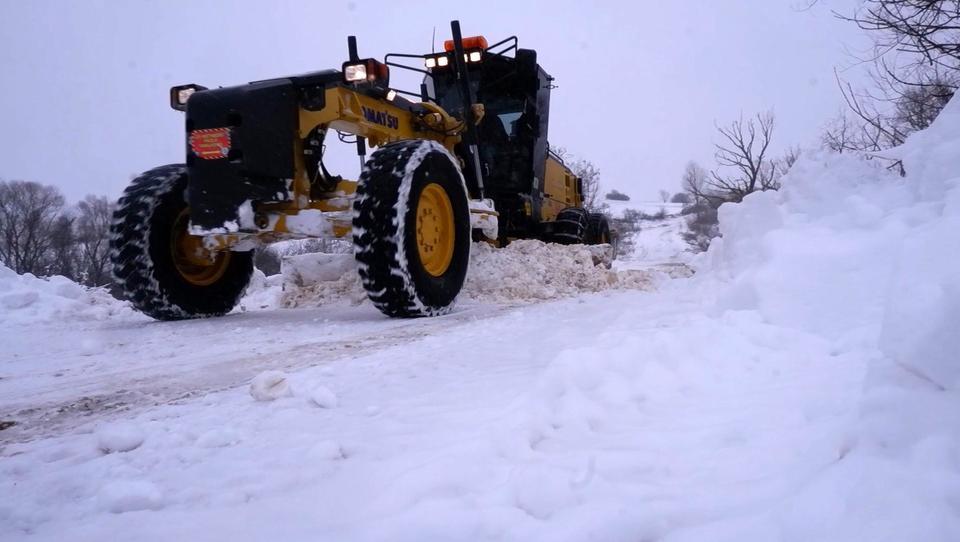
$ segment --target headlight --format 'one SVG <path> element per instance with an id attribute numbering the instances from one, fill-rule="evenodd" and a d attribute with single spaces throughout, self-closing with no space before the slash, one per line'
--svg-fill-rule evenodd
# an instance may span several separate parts
<path id="1" fill-rule="evenodd" d="M 448 57 L 444 56 L 438 57 L 437 61 L 439 66 L 444 67 L 448 65 L 449 61 Z"/>
<path id="2" fill-rule="evenodd" d="M 427 57 L 425 60 L 425 67 L 429 69 L 431 69 L 437 66 L 437 59 L 433 57 Z"/>
<path id="3" fill-rule="evenodd" d="M 169 94 L 171 107 L 176 110 L 181 111 L 185 111 L 187 102 L 192 95 L 197 92 L 207 90 L 207 88 L 196 84 L 190 84 L 172 87 Z"/>
<path id="4" fill-rule="evenodd" d="M 469 53 L 469 61 L 472 62 L 479 62 L 481 59 L 481 53 L 478 51 L 474 51 Z"/>
<path id="5" fill-rule="evenodd" d="M 181 105 L 185 105 L 187 101 L 192 94 L 196 92 L 196 88 L 188 88 L 182 89 L 177 92 L 177 102 Z"/>
<path id="6" fill-rule="evenodd" d="M 349 65 L 344 68 L 344 73 L 346 81 L 351 82 L 367 81 L 367 70 L 365 64 L 356 64 L 354 65 Z"/>
<path id="7" fill-rule="evenodd" d="M 389 81 L 390 75 L 388 66 L 372 58 L 345 62 L 342 66 L 342 73 L 344 82 L 350 84 L 369 84 L 373 86 L 386 89 L 389 85 Z"/>

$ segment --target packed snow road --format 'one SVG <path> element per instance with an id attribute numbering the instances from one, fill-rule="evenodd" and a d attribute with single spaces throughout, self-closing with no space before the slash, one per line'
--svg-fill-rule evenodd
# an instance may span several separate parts
<path id="1" fill-rule="evenodd" d="M 466 323 L 475 324 L 509 309 L 503 306 L 473 304 L 441 318 L 413 320 L 389 320 L 367 306 L 248 312 L 217 319 L 182 322 L 129 321 L 91 324 L 75 323 L 58 326 L 55 331 L 46 326 L 19 329 L 8 345 L 4 366 L 0 371 L 0 411 L 17 425 L 0 434 L 0 441 L 28 439 L 53 434 L 91 419 L 102 421 L 118 416 L 126 416 L 145 407 L 172 402 L 242 385 L 260 371 L 273 369 L 290 370 L 336 362 L 401 343 L 407 343 Z"/>
<path id="2" fill-rule="evenodd" d="M 445 334 L 458 326 L 482 327 L 485 320 L 498 316 L 521 304 L 619 287 L 649 290 L 660 273 L 653 271 L 610 271 L 594 265 L 592 253 L 584 247 L 551 247 L 538 242 L 518 242 L 498 252 L 485 245 L 476 246 L 464 299 L 452 314 L 434 318 L 411 320 L 385 318 L 367 303 L 357 306 L 365 297 L 349 255 L 306 255 L 293 258 L 283 276 L 257 277 L 239 311 L 224 318 L 175 322 L 156 322 L 132 312 L 114 300 L 63 280 L 43 281 L 30 277 L 0 276 L 0 291 L 12 288 L 0 300 L 12 308 L 6 319 L 14 326 L 0 329 L 9 339 L 0 373 L 0 414 L 14 425 L 0 434 L 0 441 L 25 440 L 50 435 L 89 420 L 103 421 L 136 413 L 144 408 L 182 400 L 241 385 L 263 370 L 294 370 L 346 360 L 395 345 L 413 342 L 425 337 Z M 283 305 L 314 307 L 295 310 L 270 310 Z"/>

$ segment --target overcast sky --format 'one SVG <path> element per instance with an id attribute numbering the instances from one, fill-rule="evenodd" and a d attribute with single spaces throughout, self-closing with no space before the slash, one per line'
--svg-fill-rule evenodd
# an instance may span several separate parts
<path id="1" fill-rule="evenodd" d="M 429 53 L 434 27 L 438 44 L 449 37 L 449 20 L 460 18 L 465 35 L 484 34 L 491 43 L 516 34 L 522 47 L 537 49 L 541 65 L 557 79 L 551 103 L 550 142 L 598 165 L 605 189 L 617 188 L 639 199 L 653 199 L 660 188 L 677 191 L 685 162 L 695 158 L 710 168 L 717 124 L 772 108 L 777 115 L 776 148 L 792 145 L 815 146 L 823 123 L 840 109 L 840 97 L 833 79 L 833 67 L 851 64 L 846 48 L 863 48 L 865 37 L 853 25 L 834 19 L 823 4 L 804 11 L 800 0 L 574 1 L 535 2 L 391 1 L 86 1 L 0 0 L 0 179 L 32 180 L 60 186 L 72 202 L 89 193 L 118 196 L 132 176 L 157 165 L 183 161 L 182 115 L 168 108 L 168 87 L 189 82 L 220 86 L 340 66 L 346 56 L 346 35 L 357 35 L 361 56 L 381 57 L 386 52 Z M 336 153 L 342 174 L 355 178 L 358 168 L 347 147 Z M 844 10 L 853 0 L 835 0 L 830 6 Z"/>

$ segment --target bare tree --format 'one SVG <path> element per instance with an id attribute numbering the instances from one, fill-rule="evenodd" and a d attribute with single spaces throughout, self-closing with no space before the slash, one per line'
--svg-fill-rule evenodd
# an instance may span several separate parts
<path id="1" fill-rule="evenodd" d="M 74 218 L 61 213 L 55 220 L 49 234 L 49 249 L 40 267 L 34 273 L 40 275 L 61 275 L 75 281 L 78 281 L 77 265 L 78 261 L 78 250 L 74 228 Z"/>
<path id="2" fill-rule="evenodd" d="M 695 161 L 689 161 L 686 166 L 682 178 L 682 187 L 691 204 L 684 207 L 682 214 L 686 215 L 687 229 L 683 237 L 695 252 L 705 251 L 713 238 L 719 234 L 717 208 L 726 201 L 725 196 L 717 193 L 708 185 L 709 172 Z"/>
<path id="3" fill-rule="evenodd" d="M 682 186 L 692 203 L 684 208 L 682 213 L 687 216 L 688 231 L 683 236 L 696 252 L 705 250 L 713 238 L 719 235 L 717 208 L 725 202 L 740 202 L 744 197 L 753 192 L 779 189 L 781 176 L 790 169 L 800 157 L 800 147 L 788 147 L 780 158 L 771 157 L 770 147 L 774 129 L 774 117 L 772 113 L 764 113 L 747 120 L 741 118 L 725 126 L 717 126 L 722 138 L 721 143 L 717 144 L 715 155 L 719 169 L 709 172 L 693 160 L 686 165 L 682 178 Z"/>
<path id="4" fill-rule="evenodd" d="M 776 163 L 768 155 L 774 129 L 775 119 L 771 112 L 758 114 L 753 118 L 745 120 L 741 118 L 725 126 L 719 126 L 718 130 L 722 137 L 722 142 L 716 145 L 715 155 L 718 165 L 723 169 L 712 171 L 705 181 L 705 186 L 711 190 L 715 197 L 722 197 L 728 201 L 740 202 L 746 195 L 759 190 L 779 190 L 779 170 Z"/>
<path id="5" fill-rule="evenodd" d="M 661 200 L 661 201 L 665 203 L 669 201 L 671 195 L 669 191 L 661 189 L 658 193 Z"/>
<path id="6" fill-rule="evenodd" d="M 960 60 L 960 0 L 863 0 L 859 8 L 851 15 L 836 14 L 841 18 L 856 23 L 860 28 L 875 33 L 877 50 L 882 54 L 889 52 L 905 53 L 930 66 L 939 66 L 954 70 Z"/>
<path id="7" fill-rule="evenodd" d="M 837 81 L 848 110 L 858 119 L 860 126 L 853 141 L 859 150 L 870 151 L 877 151 L 902 144 L 908 134 L 891 121 L 889 114 L 881 110 L 877 98 L 866 92 L 855 90 L 849 82 L 842 81 L 837 74 Z"/>
<path id="8" fill-rule="evenodd" d="M 682 178 L 682 188 L 693 197 L 694 202 L 698 204 L 706 198 L 705 189 L 708 174 L 707 170 L 694 161 L 689 161 L 686 166 Z"/>
<path id="9" fill-rule="evenodd" d="M 821 144 L 823 148 L 839 153 L 855 150 L 859 150 L 854 138 L 854 133 L 857 128 L 846 112 L 841 111 L 835 118 L 830 120 L 824 128 L 821 138 Z"/>
<path id="10" fill-rule="evenodd" d="M 18 273 L 29 273 L 42 274 L 48 251 L 52 244 L 53 233 L 64 204 L 64 198 L 57 188 L 33 182 L 17 181 L 0 181 L 0 260 Z"/>
<path id="11" fill-rule="evenodd" d="M 778 167 L 781 175 L 790 170 L 800 157 L 803 150 L 798 146 L 791 146 L 786 149 L 781 157 L 778 161 Z"/>
<path id="12" fill-rule="evenodd" d="M 838 85 L 852 117 L 844 115 L 832 122 L 823 135 L 823 146 L 841 152 L 848 150 L 877 151 L 902 144 L 910 133 L 928 127 L 953 95 L 960 83 L 960 0 L 862 0 L 855 11 L 848 15 L 834 12 L 837 17 L 853 22 L 873 36 L 874 46 L 871 57 L 858 60 L 872 67 L 868 72 L 874 83 L 870 89 L 855 89 L 837 76 Z M 904 175 L 902 163 L 893 160 L 888 167 Z"/>
<path id="13" fill-rule="evenodd" d="M 951 79 L 938 76 L 934 79 L 930 79 L 921 84 L 902 85 L 895 103 L 893 123 L 900 126 L 902 131 L 916 131 L 925 129 L 930 126 L 953 96 L 956 88 L 956 83 Z"/>
<path id="14" fill-rule="evenodd" d="M 80 201 L 77 205 L 78 214 L 75 223 L 75 227 L 79 266 L 79 273 L 84 283 L 90 286 L 101 286 L 110 283 L 109 268 L 109 231 L 113 210 L 113 205 L 111 200 L 103 196 L 88 195 L 84 200 Z"/>
<path id="15" fill-rule="evenodd" d="M 929 127 L 954 93 L 960 72 L 942 75 L 934 72 L 915 76 L 922 78 L 921 82 L 913 83 L 897 77 L 888 66 L 886 76 L 874 76 L 875 91 L 855 90 L 850 83 L 843 81 L 837 75 L 837 81 L 848 108 L 848 114 L 842 113 L 828 125 L 822 137 L 823 146 L 839 152 L 850 150 L 873 152 L 901 145 L 911 133 Z M 904 175 L 905 171 L 900 161 L 890 160 L 887 168 Z M 886 65 L 882 59 L 877 64 Z"/>
<path id="16" fill-rule="evenodd" d="M 583 204 L 584 208 L 590 211 L 597 211 L 602 206 L 598 204 L 599 183 L 600 179 L 600 172 L 593 163 L 583 159 L 577 159 L 570 166 L 576 176 L 582 181 L 583 193 Z"/>

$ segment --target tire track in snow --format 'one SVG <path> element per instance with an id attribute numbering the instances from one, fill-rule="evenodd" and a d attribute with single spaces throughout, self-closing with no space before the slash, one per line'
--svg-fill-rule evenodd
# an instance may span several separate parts
<path id="1" fill-rule="evenodd" d="M 27 441 L 54 435 L 84 422 L 106 420 L 156 406 L 188 400 L 211 393 L 245 385 L 262 370 L 291 371 L 356 358 L 397 345 L 416 341 L 447 330 L 498 317 L 518 308 L 514 306 L 496 306 L 482 305 L 459 310 L 448 315 L 425 319 L 385 321 L 396 324 L 384 330 L 382 321 L 372 330 L 326 340 L 297 345 L 279 351 L 263 352 L 251 355 L 238 352 L 228 356 L 215 355 L 183 364 L 165 364 L 159 361 L 152 372 L 139 366 L 128 370 L 115 371 L 105 378 L 103 373 L 97 373 L 63 384 L 70 387 L 67 395 L 49 399 L 44 396 L 64 391 L 61 386 L 49 386 L 45 395 L 41 389 L 36 395 L 0 405 L 0 419 L 16 421 L 16 425 L 0 432 L 0 444 Z"/>

